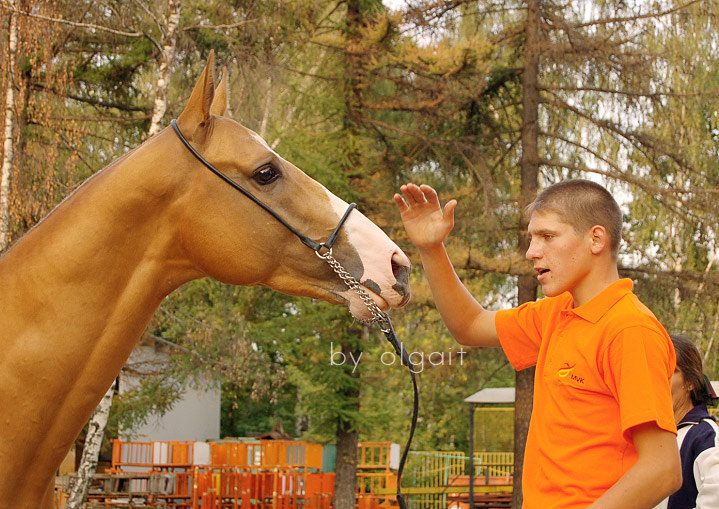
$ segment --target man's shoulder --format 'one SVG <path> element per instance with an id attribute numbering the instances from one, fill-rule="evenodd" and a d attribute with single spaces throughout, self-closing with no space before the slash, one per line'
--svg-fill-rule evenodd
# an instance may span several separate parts
<path id="1" fill-rule="evenodd" d="M 555 297 L 545 297 L 537 300 L 524 303 L 516 307 L 497 311 L 495 322 L 498 330 L 508 323 L 519 323 L 526 324 L 531 323 L 538 328 L 542 329 L 555 323 L 561 315 L 562 311 L 571 309 L 573 300 L 570 293 L 566 292 Z"/>
<path id="2" fill-rule="evenodd" d="M 568 291 L 557 296 L 551 297 L 543 297 L 533 301 L 529 301 L 512 308 L 503 309 L 496 312 L 499 314 L 503 314 L 507 316 L 516 315 L 523 315 L 527 313 L 533 313 L 543 317 L 547 317 L 566 309 L 571 309 L 572 303 L 572 298 Z"/>
<path id="3" fill-rule="evenodd" d="M 617 301 L 615 305 L 608 310 L 605 316 L 607 322 L 613 323 L 622 328 L 640 326 L 655 328 L 658 326 L 663 332 L 663 328 L 654 314 L 634 293 L 629 292 Z"/>
<path id="4" fill-rule="evenodd" d="M 605 345 L 610 346 L 617 338 L 641 338 L 645 341 L 649 340 L 663 349 L 667 349 L 671 343 L 668 333 L 664 327 L 648 307 L 643 304 L 635 294 L 630 293 L 621 298 L 602 318 L 600 322 L 600 329 Z"/>

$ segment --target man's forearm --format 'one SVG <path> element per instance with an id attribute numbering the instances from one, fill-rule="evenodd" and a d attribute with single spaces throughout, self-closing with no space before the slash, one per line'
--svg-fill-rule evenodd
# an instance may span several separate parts
<path id="1" fill-rule="evenodd" d="M 674 433 L 658 429 L 654 423 L 647 423 L 633 428 L 633 438 L 639 457 L 635 465 L 592 505 L 589 509 L 652 509 L 661 501 L 681 487 L 681 466 Z"/>
<path id="2" fill-rule="evenodd" d="M 660 502 L 674 492 L 674 488 L 666 488 L 672 486 L 671 481 L 663 482 L 656 472 L 648 472 L 636 466 L 631 469 L 588 509 L 652 509 Z"/>
<path id="3" fill-rule="evenodd" d="M 488 313 L 470 293 L 461 281 L 456 273 L 443 243 L 433 247 L 420 249 L 423 266 L 438 310 L 450 332 L 459 343 L 472 346 L 498 346 L 493 338 L 483 338 L 482 329 L 477 323 L 483 319 L 488 321 L 488 317 L 482 315 Z"/>

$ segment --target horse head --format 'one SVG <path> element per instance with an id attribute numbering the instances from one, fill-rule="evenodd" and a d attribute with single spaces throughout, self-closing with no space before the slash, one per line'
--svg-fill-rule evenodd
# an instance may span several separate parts
<path id="1" fill-rule="evenodd" d="M 225 182 L 202 164 L 168 127 L 158 138 L 158 142 L 173 144 L 173 161 L 178 173 L 173 177 L 184 182 L 184 196 L 178 203 L 176 218 L 182 250 L 199 273 L 227 283 L 242 285 L 263 285 L 291 295 L 306 296 L 348 305 L 351 312 L 358 320 L 371 317 L 367 307 L 332 270 L 327 263 L 314 254 L 299 238 L 269 212 Z M 259 200 L 303 235 L 321 243 L 334 231 L 349 205 L 272 150 L 258 134 L 225 116 L 228 90 L 226 69 L 215 90 L 212 53 L 184 109 L 177 121 L 177 126 L 191 146 L 212 166 Z M 332 254 L 364 288 L 381 309 L 404 306 L 410 297 L 409 282 L 410 262 L 406 255 L 371 221 L 355 209 L 342 226 Z"/>

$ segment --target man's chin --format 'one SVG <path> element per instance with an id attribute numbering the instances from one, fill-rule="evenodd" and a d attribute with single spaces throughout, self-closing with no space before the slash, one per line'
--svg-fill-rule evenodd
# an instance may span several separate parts
<path id="1" fill-rule="evenodd" d="M 554 285 L 548 284 L 543 284 L 542 287 L 542 291 L 545 297 L 555 297 L 563 293 L 565 291 L 561 289 Z"/>

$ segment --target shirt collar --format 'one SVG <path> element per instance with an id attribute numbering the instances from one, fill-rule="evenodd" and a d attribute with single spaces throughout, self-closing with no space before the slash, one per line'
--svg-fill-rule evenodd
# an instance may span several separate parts
<path id="1" fill-rule="evenodd" d="M 684 416 L 679 424 L 680 426 L 685 423 L 690 424 L 694 424 L 699 422 L 703 419 L 710 417 L 706 405 L 697 405 Z"/>
<path id="2" fill-rule="evenodd" d="M 588 302 L 571 310 L 576 315 L 592 323 L 596 323 L 608 310 L 622 298 L 631 292 L 633 288 L 633 283 L 630 279 L 624 278 L 616 281 L 610 285 Z"/>

